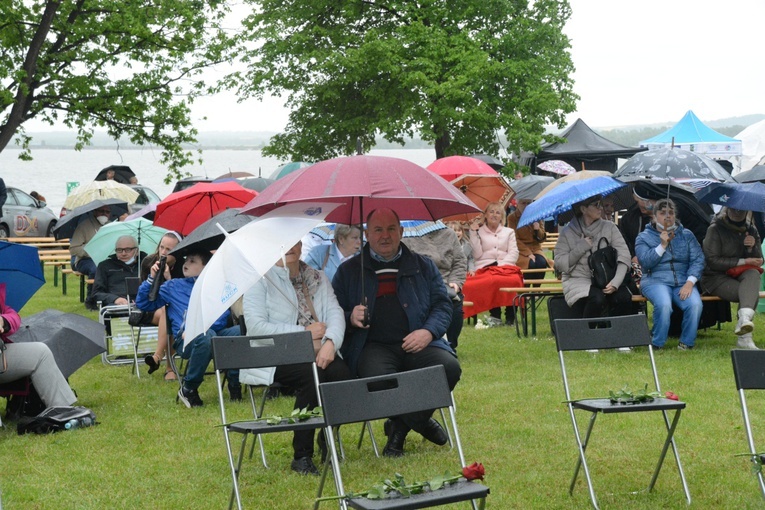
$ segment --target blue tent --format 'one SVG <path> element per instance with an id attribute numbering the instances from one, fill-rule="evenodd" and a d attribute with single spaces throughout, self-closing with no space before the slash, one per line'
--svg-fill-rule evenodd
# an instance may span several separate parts
<path id="1" fill-rule="evenodd" d="M 677 124 L 668 130 L 656 136 L 640 142 L 640 146 L 652 149 L 670 146 L 674 142 L 674 146 L 689 151 L 703 154 L 712 158 L 728 158 L 732 156 L 742 155 L 742 141 L 722 134 L 704 124 L 690 109 Z"/>

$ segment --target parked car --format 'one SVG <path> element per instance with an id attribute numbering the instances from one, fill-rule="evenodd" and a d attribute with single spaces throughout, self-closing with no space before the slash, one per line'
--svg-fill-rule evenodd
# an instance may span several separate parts
<path id="1" fill-rule="evenodd" d="M 58 219 L 53 211 L 48 208 L 44 202 L 40 202 L 20 189 L 12 187 L 7 187 L 7 199 L 2 208 L 2 217 L 0 217 L 0 238 L 15 237 L 50 237 Z"/>
<path id="2" fill-rule="evenodd" d="M 128 186 L 137 192 L 138 192 L 139 196 L 135 203 L 130 205 L 131 213 L 135 212 L 150 204 L 160 203 L 161 199 L 152 189 L 140 184 L 129 184 Z"/>
<path id="3" fill-rule="evenodd" d="M 181 191 L 185 189 L 189 188 L 198 183 L 203 182 L 208 183 L 213 181 L 213 179 L 205 177 L 199 176 L 193 176 L 191 177 L 187 177 L 177 181 L 172 191 L 173 192 Z"/>

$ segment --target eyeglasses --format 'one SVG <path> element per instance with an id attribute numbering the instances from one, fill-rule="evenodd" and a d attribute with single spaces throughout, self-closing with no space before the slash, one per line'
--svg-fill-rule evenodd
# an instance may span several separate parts
<path id="1" fill-rule="evenodd" d="M 588 205 L 588 206 L 592 206 L 596 208 L 601 209 L 603 206 L 600 200 L 589 204 Z"/>
<path id="2" fill-rule="evenodd" d="M 137 247 L 130 247 L 128 248 L 117 248 L 116 247 L 115 252 L 119 254 L 121 253 L 125 253 L 123 254 L 129 253 L 137 249 Z"/>

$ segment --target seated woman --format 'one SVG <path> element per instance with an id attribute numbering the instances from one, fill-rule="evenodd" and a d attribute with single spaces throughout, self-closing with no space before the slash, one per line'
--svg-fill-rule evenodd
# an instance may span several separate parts
<path id="1" fill-rule="evenodd" d="M 739 303 L 738 318 L 734 333 L 737 337 L 737 347 L 741 349 L 756 349 L 752 336 L 754 325 L 752 321 L 758 304 L 763 258 L 760 239 L 757 229 L 752 225 L 750 212 L 724 207 L 709 227 L 703 242 L 703 248 L 706 264 L 701 281 L 701 288 L 706 293 L 717 296 L 727 301 Z"/>
<path id="2" fill-rule="evenodd" d="M 667 199 L 661 199 L 655 202 L 651 223 L 638 235 L 635 245 L 635 251 L 643 272 L 640 282 L 641 293 L 654 305 L 652 339 L 654 348 L 663 348 L 667 340 L 673 303 L 683 311 L 679 350 L 688 350 L 694 347 L 699 322 L 702 311 L 702 301 L 695 284 L 701 278 L 705 263 L 704 253 L 692 232 L 684 228 L 676 218 L 674 201 Z"/>
<path id="3" fill-rule="evenodd" d="M 298 242 L 244 296 L 243 305 L 247 335 L 270 335 L 308 330 L 312 333 L 320 382 L 345 380 L 351 377 L 349 368 L 339 355 L 345 332 L 345 313 L 338 303 L 331 285 L 326 275 L 300 261 L 302 243 Z M 240 382 L 252 385 L 271 385 L 274 381 L 296 389 L 295 409 L 312 409 L 319 404 L 310 364 L 297 364 L 265 369 L 249 369 L 240 371 Z M 294 431 L 292 470 L 300 474 L 319 475 L 318 471 L 312 459 L 314 430 Z M 320 442 L 322 456 L 326 456 L 324 444 Z"/>
<path id="4" fill-rule="evenodd" d="M 515 295 L 499 291 L 503 287 L 520 287 L 523 282 L 520 269 L 515 265 L 519 255 L 514 231 L 506 226 L 506 217 L 503 206 L 498 202 L 490 202 L 485 208 L 483 214 L 475 218 L 470 225 L 470 239 L 476 271 L 475 276 L 467 279 L 463 291 L 466 301 L 474 302 L 468 313 L 472 315 L 490 309 L 489 326 L 502 326 L 501 306 L 506 306 L 506 324 L 514 324 L 514 312 L 511 306 Z"/>
<path id="5" fill-rule="evenodd" d="M 562 274 L 561 280 L 566 303 L 574 310 L 576 315 L 586 318 L 595 317 L 625 315 L 632 313 L 632 296 L 625 282 L 625 277 L 630 266 L 630 254 L 626 244 L 618 228 L 614 223 L 601 219 L 601 195 L 596 195 L 574 205 L 574 218 L 561 230 L 555 249 L 554 268 Z M 602 237 L 617 251 L 617 268 L 614 278 L 602 289 L 592 284 L 592 275 L 588 262 L 590 254 L 597 250 Z"/>
<path id="6" fill-rule="evenodd" d="M 520 228 L 516 228 L 524 210 L 533 201 L 529 199 L 519 199 L 517 202 L 517 207 L 515 211 L 508 215 L 507 221 L 508 227 L 515 230 L 516 243 L 518 248 L 519 254 L 517 265 L 522 269 L 540 269 L 549 267 L 548 261 L 544 255 L 544 251 L 540 244 L 545 241 L 546 237 L 544 222 L 538 221 Z M 531 273 L 525 276 L 525 279 L 544 279 L 545 273 L 542 272 L 538 273 Z"/>
<path id="7" fill-rule="evenodd" d="M 336 224 L 334 231 L 334 239 L 332 244 L 328 245 L 324 244 L 315 246 L 309 253 L 305 260 L 307 264 L 315 269 L 324 271 L 330 282 L 331 282 L 337 269 L 340 264 L 349 258 L 358 253 L 361 247 L 361 229 L 355 225 Z"/>
<path id="8" fill-rule="evenodd" d="M 20 327 L 21 319 L 17 312 L 6 304 L 6 284 L 0 284 L 0 337 L 5 345 L 5 351 L 0 369 L 0 384 L 9 383 L 28 376 L 45 406 L 71 406 L 77 399 L 60 370 L 49 347 L 43 342 L 33 342 L 13 343 L 12 336 Z"/>

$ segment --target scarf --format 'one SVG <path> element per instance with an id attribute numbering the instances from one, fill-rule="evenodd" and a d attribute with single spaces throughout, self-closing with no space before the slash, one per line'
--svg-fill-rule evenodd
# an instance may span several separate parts
<path id="1" fill-rule="evenodd" d="M 314 321 L 318 321 L 319 318 L 313 316 L 313 305 L 308 303 L 308 299 L 312 299 L 321 283 L 321 276 L 319 272 L 302 261 L 299 261 L 299 271 L 296 277 L 289 277 L 297 296 L 299 313 L 298 314 L 298 325 L 305 327 L 309 325 Z M 306 319 L 311 317 L 312 320 Z"/>

